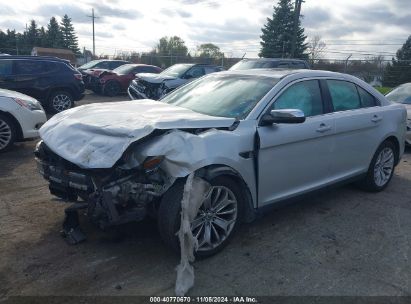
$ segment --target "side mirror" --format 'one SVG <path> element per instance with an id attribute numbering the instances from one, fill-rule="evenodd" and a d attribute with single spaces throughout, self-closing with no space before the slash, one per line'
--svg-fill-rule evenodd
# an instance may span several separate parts
<path id="1" fill-rule="evenodd" d="M 291 124 L 303 123 L 304 122 L 306 118 L 304 114 L 301 110 L 295 109 L 282 109 L 278 110 L 271 110 L 270 113 L 267 113 L 263 115 L 261 120 L 259 124 L 261 126 L 266 126 L 271 125 L 275 123 L 280 124 L 280 123 Z"/>

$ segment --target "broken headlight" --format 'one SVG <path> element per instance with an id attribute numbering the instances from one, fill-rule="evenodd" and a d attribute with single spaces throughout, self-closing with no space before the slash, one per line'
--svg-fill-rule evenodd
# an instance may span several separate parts
<path id="1" fill-rule="evenodd" d="M 164 159 L 164 156 L 154 156 L 150 157 L 147 157 L 143 163 L 143 167 L 146 172 L 151 172 L 159 168 L 159 167 Z"/>

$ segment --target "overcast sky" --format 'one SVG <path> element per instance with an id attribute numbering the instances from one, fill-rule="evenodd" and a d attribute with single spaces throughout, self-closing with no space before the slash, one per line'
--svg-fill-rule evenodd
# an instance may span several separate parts
<path id="1" fill-rule="evenodd" d="M 51 16 L 60 17 L 67 13 L 71 17 L 78 35 L 80 47 L 92 48 L 92 34 L 91 19 L 86 16 L 91 14 L 91 8 L 95 8 L 96 20 L 96 53 L 112 55 L 119 51 L 147 51 L 153 48 L 162 36 L 177 35 L 184 39 L 190 50 L 194 50 L 198 44 L 210 42 L 215 43 L 229 56 L 242 56 L 245 52 L 247 57 L 257 57 L 262 26 L 273 13 L 273 6 L 278 1 L 250 0 L 87 0 L 27 0 L 11 1 L 0 0 L 0 29 L 14 28 L 21 32 L 31 19 L 35 19 L 40 25 L 46 25 Z M 354 58 L 363 58 L 376 54 L 392 56 L 411 34 L 411 0 L 306 0 L 302 7 L 303 23 L 307 37 L 320 35 L 327 45 L 326 58 L 343 58 L 352 53 Z"/>

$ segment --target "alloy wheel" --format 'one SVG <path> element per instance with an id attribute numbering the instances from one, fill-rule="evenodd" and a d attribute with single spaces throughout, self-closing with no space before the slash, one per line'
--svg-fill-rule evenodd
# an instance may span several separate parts
<path id="1" fill-rule="evenodd" d="M 385 185 L 390 179 L 393 172 L 394 166 L 394 152 L 391 148 L 387 147 L 383 148 L 385 149 L 382 149 L 377 158 L 374 168 L 374 181 L 377 186 L 381 187 Z"/>
<path id="2" fill-rule="evenodd" d="M 0 150 L 4 149 L 10 142 L 12 137 L 12 131 L 10 125 L 5 121 L 0 119 Z"/>
<path id="3" fill-rule="evenodd" d="M 54 96 L 52 100 L 52 105 L 56 112 L 61 112 L 70 108 L 72 103 L 70 97 L 64 94 L 58 94 Z"/>
<path id="4" fill-rule="evenodd" d="M 198 244 L 198 251 L 206 251 L 214 249 L 224 242 L 231 233 L 236 223 L 238 211 L 238 205 L 236 197 L 230 189 L 224 186 L 213 186 L 208 193 L 202 204 L 196 217 L 191 224 L 191 228 L 193 235 L 197 238 Z"/>

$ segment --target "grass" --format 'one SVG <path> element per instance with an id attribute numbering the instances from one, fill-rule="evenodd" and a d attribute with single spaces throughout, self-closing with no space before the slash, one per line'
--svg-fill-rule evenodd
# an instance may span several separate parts
<path id="1" fill-rule="evenodd" d="M 384 95 L 389 92 L 392 88 L 390 87 L 375 87 L 376 91 L 377 90 Z"/>

